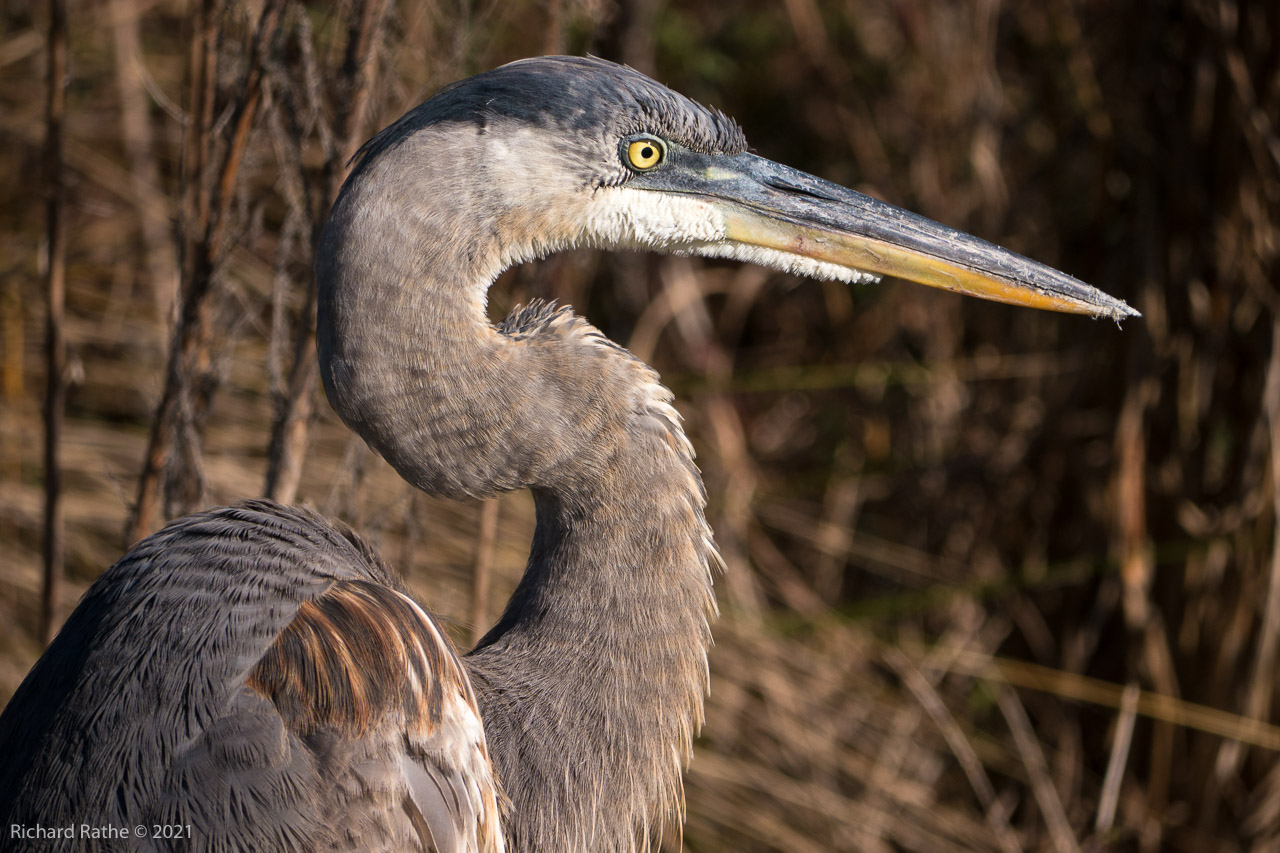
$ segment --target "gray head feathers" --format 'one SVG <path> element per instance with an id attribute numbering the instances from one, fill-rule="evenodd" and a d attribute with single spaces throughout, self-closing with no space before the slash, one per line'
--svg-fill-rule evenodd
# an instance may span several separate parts
<path id="1" fill-rule="evenodd" d="M 647 131 L 699 153 L 737 153 L 747 150 L 746 136 L 736 122 L 716 109 L 707 108 L 628 67 L 592 57 L 547 56 L 520 60 L 450 85 L 372 138 L 355 156 L 365 162 L 428 126 L 443 123 L 472 123 L 483 129 L 488 124 L 506 119 L 542 129 L 562 129 L 575 138 L 604 131 L 616 137 Z"/>

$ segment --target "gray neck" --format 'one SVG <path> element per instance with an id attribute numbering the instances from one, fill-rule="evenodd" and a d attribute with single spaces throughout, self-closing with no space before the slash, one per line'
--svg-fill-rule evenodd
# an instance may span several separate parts
<path id="1" fill-rule="evenodd" d="M 472 259 L 501 256 L 482 242 L 503 227 L 465 218 L 464 210 L 491 209 L 466 197 L 481 180 L 448 185 L 449 176 L 405 176 L 417 161 L 389 165 L 394 183 L 376 173 L 394 157 L 382 157 L 349 183 L 329 219 L 318 256 L 320 357 L 326 389 L 337 412 L 411 483 L 434 495 L 483 497 L 505 489 L 533 488 L 538 525 L 525 575 L 499 623 L 467 659 L 484 715 L 489 748 L 512 809 L 505 822 L 510 850 L 626 850 L 640 848 L 682 809 L 681 771 L 702 716 L 712 599 L 710 567 L 720 562 L 703 515 L 704 496 L 689 444 L 656 374 L 569 312 L 532 308 L 496 328 L 485 318 L 485 290 L 498 271 Z"/>

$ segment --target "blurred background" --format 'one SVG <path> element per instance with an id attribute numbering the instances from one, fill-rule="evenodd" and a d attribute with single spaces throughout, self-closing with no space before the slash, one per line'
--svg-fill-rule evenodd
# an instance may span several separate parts
<path id="1" fill-rule="evenodd" d="M 528 54 L 584 52 L 627 63 L 740 120 L 756 152 L 894 202 L 1061 268 L 1133 304 L 1145 317 L 1124 324 L 1014 309 L 896 282 L 848 288 L 726 263 L 573 251 L 504 274 L 490 296 L 494 319 L 534 296 L 565 301 L 658 369 L 676 393 L 708 484 L 711 517 L 726 559 L 706 728 L 687 779 L 686 850 L 878 851 L 1021 850 L 1280 850 L 1280 719 L 1276 679 L 1280 634 L 1280 278 L 1280 3 L 1219 0 L 1047 2 L 528 0 L 303 3 L 298 0 L 5 0 L 0 7 L 0 394 L 0 702 L 5 702 L 87 584 L 134 540 L 187 510 L 263 494 L 316 506 L 366 534 L 465 644 L 495 618 L 522 569 L 534 521 L 527 493 L 467 506 L 417 495 L 335 419 L 317 385 L 313 355 L 312 244 L 352 151 L 375 131 L 448 82 Z M 53 531 L 45 536 L 47 485 L 57 486 Z M 61 478 L 46 477 L 45 436 L 51 437 Z M 45 584 L 43 548 L 64 580 Z"/>

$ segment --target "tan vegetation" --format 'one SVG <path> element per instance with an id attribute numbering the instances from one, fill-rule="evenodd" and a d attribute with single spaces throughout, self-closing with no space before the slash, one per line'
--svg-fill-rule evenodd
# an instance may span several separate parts
<path id="1" fill-rule="evenodd" d="M 727 560 L 707 727 L 688 777 L 687 850 L 1273 850 L 1279 848 L 1280 456 L 1280 3 L 1176 0 L 1164 4 L 927 2 L 660 3 L 656 0 L 301 4 L 293 0 L 68 0 L 69 54 L 62 153 L 68 399 L 60 447 L 67 582 L 57 600 L 61 615 L 135 536 L 190 508 L 264 494 L 313 504 L 368 534 L 465 641 L 481 613 L 492 619 L 521 570 L 533 523 L 528 495 L 505 495 L 489 510 L 417 496 L 335 420 L 311 370 L 311 242 L 355 145 L 446 82 L 527 54 L 582 51 L 626 62 L 738 118 L 757 152 L 886 198 L 1054 265 L 1132 303 L 1145 318 L 1116 325 L 977 302 L 894 282 L 849 290 L 728 264 L 574 252 L 507 273 L 492 294 L 494 317 L 535 295 L 566 301 L 658 368 L 677 393 L 709 485 L 712 519 Z M 7 3 L 0 32 L 1 219 L 0 701 L 11 694 L 40 650 L 46 218 L 46 3 Z"/>

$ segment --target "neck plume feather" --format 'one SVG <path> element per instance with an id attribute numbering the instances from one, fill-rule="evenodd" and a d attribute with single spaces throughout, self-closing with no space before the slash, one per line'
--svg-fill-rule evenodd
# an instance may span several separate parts
<path id="1" fill-rule="evenodd" d="M 358 171 L 333 210 L 318 253 L 319 343 L 325 387 L 338 414 L 410 482 L 431 494 L 482 498 L 504 489 L 533 488 L 538 524 L 526 572 L 498 624 L 465 660 L 484 714 L 489 749 L 511 808 L 504 822 L 509 850 L 633 850 L 650 848 L 663 829 L 683 817 L 682 772 L 701 721 L 714 602 L 710 581 L 722 565 L 704 516 L 705 493 L 678 415 L 654 372 L 569 311 L 537 302 L 495 327 L 485 316 L 485 292 L 498 271 L 473 259 L 504 256 L 480 241 L 493 230 L 464 212 L 486 209 L 469 198 L 476 183 L 437 174 L 428 185 L 403 173 L 410 165 L 385 156 Z"/>

